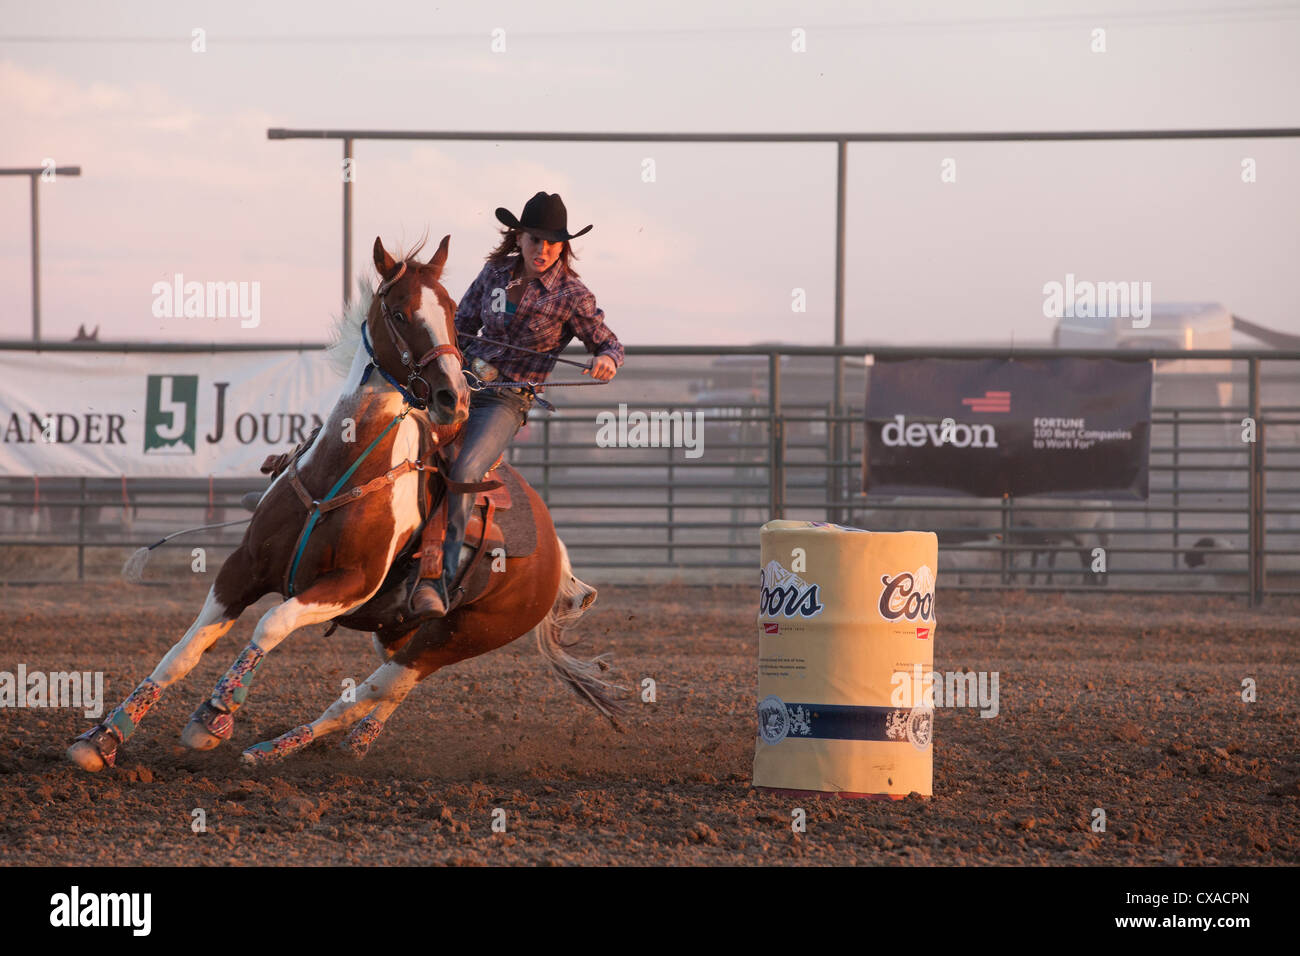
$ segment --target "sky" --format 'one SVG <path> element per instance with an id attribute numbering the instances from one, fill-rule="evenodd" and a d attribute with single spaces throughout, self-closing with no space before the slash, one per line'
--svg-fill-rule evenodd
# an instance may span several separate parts
<path id="1" fill-rule="evenodd" d="M 42 327 L 46 339 L 69 339 L 83 322 L 108 340 L 290 342 L 326 340 L 341 299 L 341 145 L 336 141 L 268 141 L 267 128 L 613 132 L 842 133 L 1300 126 L 1300 5 L 1205 0 L 875 3 L 756 2 L 382 3 L 145 2 L 34 4 L 0 0 L 0 166 L 81 165 L 83 175 L 41 184 Z M 1300 257 L 1300 142 L 1294 139 L 1149 142 L 849 145 L 847 170 L 846 341 L 879 344 L 1034 343 L 1051 338 L 1042 287 L 1071 274 L 1084 281 L 1150 281 L 1154 301 L 1216 302 L 1258 323 L 1300 335 L 1293 280 Z M 577 268 L 624 344 L 832 343 L 834 314 L 835 146 L 831 144 L 360 142 L 355 145 L 353 267 L 366 277 L 375 236 L 392 248 L 452 236 L 444 285 L 458 299 L 498 239 L 497 205 L 519 212 L 535 191 L 560 192 L 573 230 L 595 224 L 575 245 Z M 26 178 L 0 177 L 0 339 L 31 338 L 29 199 Z M 257 282 L 261 319 L 154 317 L 155 282 Z M 1255 182 L 1242 182 L 1242 160 L 1254 161 Z M 192 51 L 194 29 L 204 30 L 205 52 Z"/>

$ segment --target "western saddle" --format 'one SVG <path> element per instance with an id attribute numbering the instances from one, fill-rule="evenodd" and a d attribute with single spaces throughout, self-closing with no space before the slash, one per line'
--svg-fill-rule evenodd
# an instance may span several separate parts
<path id="1" fill-rule="evenodd" d="M 460 451 L 463 424 L 449 426 L 429 424 L 421 433 L 420 459 L 426 463 L 425 469 L 440 474 L 441 480 L 430 479 L 421 486 L 420 510 L 423 521 L 419 547 L 410 557 L 420 561 L 418 579 L 441 577 L 443 570 L 443 549 L 448 519 L 449 491 L 475 494 L 474 504 L 464 533 L 464 543 L 475 549 L 471 559 L 461 564 L 455 580 L 449 583 L 448 593 L 453 596 L 469 578 L 485 554 L 505 547 L 504 534 L 493 518 L 496 511 L 510 509 L 512 502 L 509 486 L 505 482 L 489 477 L 504 461 L 504 453 L 490 466 L 481 482 L 456 482 L 446 477 L 450 463 Z M 289 452 L 268 456 L 258 470 L 274 479 L 297 462 L 318 436 L 322 426 L 317 426 L 306 439 Z M 253 511 L 262 495 L 253 493 L 244 497 L 244 505 Z M 300 483 L 295 468 L 292 476 Z M 453 606 L 462 602 L 453 598 Z"/>

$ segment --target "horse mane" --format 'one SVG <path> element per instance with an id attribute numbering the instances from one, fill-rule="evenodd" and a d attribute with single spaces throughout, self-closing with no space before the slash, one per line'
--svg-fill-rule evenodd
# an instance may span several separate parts
<path id="1" fill-rule="evenodd" d="M 340 377 L 345 377 L 349 371 L 356 353 L 361 346 L 361 329 L 368 315 L 373 297 L 373 288 L 365 278 L 357 277 L 357 295 L 350 301 L 342 314 L 334 316 L 331 343 L 326 350 L 326 359 Z"/>

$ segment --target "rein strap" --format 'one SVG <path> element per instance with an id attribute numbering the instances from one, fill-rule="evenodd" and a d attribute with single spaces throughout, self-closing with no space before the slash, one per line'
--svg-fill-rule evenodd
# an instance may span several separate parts
<path id="1" fill-rule="evenodd" d="M 295 491 L 309 509 L 308 519 L 299 537 L 294 557 L 286 573 L 284 593 L 289 597 L 293 597 L 296 572 L 309 538 L 323 512 L 323 502 L 314 499 L 307 501 L 308 493 L 297 477 L 296 462 L 290 466 L 290 479 Z M 399 413 L 369 445 L 332 487 L 325 497 L 324 503 L 338 508 L 338 503 L 333 503 L 340 490 L 352 476 L 361 464 L 391 430 L 406 417 L 410 410 L 409 405 Z M 348 495 L 340 496 L 346 500 L 357 500 L 361 495 Z M 386 483 L 390 480 L 386 474 L 380 478 Z"/>

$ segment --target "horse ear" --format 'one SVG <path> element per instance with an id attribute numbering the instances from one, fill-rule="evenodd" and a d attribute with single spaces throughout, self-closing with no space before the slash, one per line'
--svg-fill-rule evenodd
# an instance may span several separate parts
<path id="1" fill-rule="evenodd" d="M 373 248 L 374 263 L 381 279 L 394 269 L 396 264 L 394 259 L 387 253 L 382 244 L 381 238 L 377 236 Z"/>
<path id="2" fill-rule="evenodd" d="M 447 257 L 450 236 L 446 234 L 443 238 L 437 250 L 433 256 L 429 261 L 428 266 L 434 270 L 435 275 L 435 279 L 440 277 Z"/>

